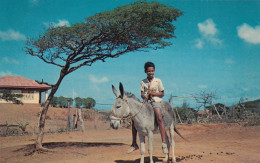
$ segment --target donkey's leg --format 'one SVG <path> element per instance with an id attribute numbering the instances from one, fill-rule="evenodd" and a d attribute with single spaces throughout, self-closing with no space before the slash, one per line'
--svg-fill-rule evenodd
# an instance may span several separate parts
<path id="1" fill-rule="evenodd" d="M 145 136 L 140 134 L 139 133 L 140 145 L 140 152 L 141 154 L 140 163 L 144 163 L 145 148 Z"/>
<path id="2" fill-rule="evenodd" d="M 169 138 L 167 132 L 165 132 L 165 137 L 168 150 L 168 152 L 169 153 L 165 154 L 165 158 L 163 160 L 164 163 L 167 162 L 168 162 L 169 158 L 170 146 Z"/>
<path id="3" fill-rule="evenodd" d="M 153 163 L 153 132 L 152 131 L 148 131 L 148 151 L 150 159 L 150 163 Z"/>
<path id="4" fill-rule="evenodd" d="M 171 142 L 172 156 L 172 162 L 176 162 L 175 152 L 175 148 L 174 133 L 174 124 L 171 124 L 170 129 L 170 136 Z"/>

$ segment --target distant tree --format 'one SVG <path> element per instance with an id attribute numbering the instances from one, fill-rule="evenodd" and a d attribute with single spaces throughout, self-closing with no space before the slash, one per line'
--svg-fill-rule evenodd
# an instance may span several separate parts
<path id="1" fill-rule="evenodd" d="M 51 106 L 56 107 L 67 108 L 68 106 L 68 101 L 70 101 L 70 106 L 74 105 L 73 104 L 73 99 L 71 98 L 69 98 L 61 96 L 59 97 L 53 97 L 50 103 Z"/>
<path id="2" fill-rule="evenodd" d="M 89 98 L 83 98 L 83 104 L 85 108 L 92 108 L 96 105 L 96 101 L 92 98 L 88 97 Z"/>
<path id="3" fill-rule="evenodd" d="M 196 110 L 199 111 L 201 107 L 206 111 L 207 110 L 209 111 L 207 115 L 207 119 L 212 117 L 211 116 L 210 112 L 211 113 L 212 113 L 213 107 L 212 103 L 214 99 L 218 98 L 216 97 L 216 93 L 214 92 L 208 92 L 204 90 L 203 90 L 201 91 L 196 95 L 193 95 L 193 97 L 198 105 L 197 104 Z M 196 121 L 199 121 L 198 116 L 197 114 L 196 117 Z"/>
<path id="4" fill-rule="evenodd" d="M 35 56 L 47 63 L 55 65 L 61 68 L 58 80 L 52 87 L 52 89 L 48 97 L 40 114 L 39 123 L 39 132 L 36 141 L 36 150 L 47 150 L 42 147 L 42 143 L 46 116 L 48 109 L 50 103 L 65 76 L 83 66 L 89 66 L 98 61 L 104 61 L 108 58 L 115 58 L 127 53 L 148 49 L 156 49 L 171 45 L 171 43 L 165 40 L 174 37 L 175 26 L 171 23 L 177 20 L 178 17 L 182 15 L 182 12 L 172 7 L 166 6 L 156 2 L 138 1 L 128 6 L 119 7 L 113 10 L 100 13 L 85 19 L 87 22 L 78 23 L 74 24 L 70 27 L 52 27 L 46 30 L 45 34 L 40 36 L 36 39 L 29 39 L 25 48 L 25 52 L 30 55 Z"/>
<path id="5" fill-rule="evenodd" d="M 197 109 L 198 111 L 202 106 L 205 111 L 208 108 L 212 108 L 207 106 L 211 106 L 212 102 L 212 100 L 217 98 L 216 95 L 216 94 L 217 93 L 213 92 L 200 91 L 199 94 L 195 95 L 193 95 L 193 97 L 197 103 L 198 104 Z"/>
<path id="6" fill-rule="evenodd" d="M 191 123 L 193 118 L 194 119 L 195 119 L 195 115 L 196 111 L 194 109 L 189 107 L 188 103 L 184 102 L 181 107 L 178 108 L 178 112 L 180 116 L 182 121 L 185 122 Z"/>
<path id="7" fill-rule="evenodd" d="M 23 96 L 22 94 L 12 93 L 11 90 L 5 89 L 0 89 L 0 99 L 4 100 L 8 102 L 10 101 L 11 102 L 15 104 L 23 104 L 21 100 L 21 99 Z"/>
<path id="8" fill-rule="evenodd" d="M 53 97 L 50 103 L 51 106 L 56 107 L 58 106 L 58 97 Z"/>
<path id="9" fill-rule="evenodd" d="M 83 102 L 81 98 L 80 97 L 76 97 L 74 100 L 75 101 L 75 105 L 78 109 L 79 108 L 83 105 Z"/>
<path id="10" fill-rule="evenodd" d="M 67 102 L 68 104 L 67 100 L 68 99 L 62 96 L 61 96 L 59 97 L 58 98 L 58 106 L 62 108 L 68 107 L 67 106 Z"/>

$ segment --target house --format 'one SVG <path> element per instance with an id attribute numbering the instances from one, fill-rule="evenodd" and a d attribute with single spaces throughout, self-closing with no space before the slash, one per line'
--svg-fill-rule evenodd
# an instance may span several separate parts
<path id="1" fill-rule="evenodd" d="M 200 116 L 205 116 L 209 115 L 209 110 L 201 110 L 196 113 Z"/>
<path id="2" fill-rule="evenodd" d="M 46 101 L 46 100 L 48 96 L 48 90 L 51 89 L 51 86 L 46 84 L 41 84 L 33 80 L 28 79 L 20 76 L 5 76 L 0 78 L 0 89 L 4 89 L 11 90 L 11 93 L 15 93 L 24 95 L 20 98 L 20 99 L 22 103 L 27 104 L 40 104 Z M 0 103 L 11 103 L 1 99 L 0 99 Z"/>

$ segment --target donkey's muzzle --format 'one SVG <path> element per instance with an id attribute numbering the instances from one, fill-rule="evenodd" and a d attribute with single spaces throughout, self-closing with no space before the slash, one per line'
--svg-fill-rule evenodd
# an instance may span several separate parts
<path id="1" fill-rule="evenodd" d="M 120 120 L 111 120 L 110 125 L 113 129 L 119 129 L 121 123 Z"/>

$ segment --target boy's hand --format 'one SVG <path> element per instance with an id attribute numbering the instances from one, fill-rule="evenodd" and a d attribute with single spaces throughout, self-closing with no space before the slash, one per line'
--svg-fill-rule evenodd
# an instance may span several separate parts
<path id="1" fill-rule="evenodd" d="M 154 93 L 150 88 L 147 93 L 149 97 L 150 96 L 154 96 Z"/>
<path id="2" fill-rule="evenodd" d="M 142 95 L 142 97 L 144 100 L 148 100 L 148 96 L 144 95 Z"/>

